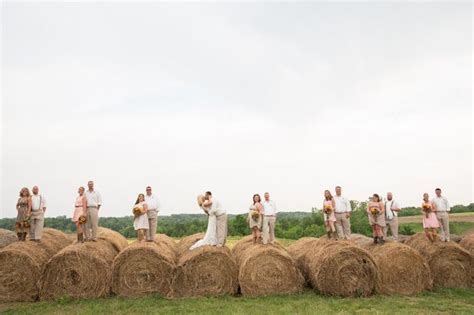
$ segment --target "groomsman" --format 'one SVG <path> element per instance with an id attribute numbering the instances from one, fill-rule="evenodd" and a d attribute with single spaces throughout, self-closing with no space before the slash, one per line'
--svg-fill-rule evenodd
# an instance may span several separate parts
<path id="1" fill-rule="evenodd" d="M 97 237 L 98 222 L 99 222 L 98 212 L 102 204 L 102 201 L 100 193 L 94 189 L 94 182 L 89 180 L 88 185 L 88 189 L 85 194 L 87 201 L 87 220 L 85 228 L 85 232 L 86 240 L 92 241 L 96 241 Z"/>
<path id="2" fill-rule="evenodd" d="M 33 194 L 31 198 L 32 200 L 32 210 L 30 220 L 30 240 L 39 242 L 41 240 L 44 223 L 44 214 L 46 210 L 46 201 L 44 197 L 39 194 L 39 190 L 38 186 L 34 186 L 32 189 Z"/>
<path id="3" fill-rule="evenodd" d="M 385 211 L 386 225 L 383 230 L 384 232 L 384 238 L 387 239 L 388 230 L 389 228 L 393 238 L 393 240 L 398 241 L 398 230 L 399 226 L 398 219 L 398 214 L 401 208 L 398 202 L 394 200 L 391 192 L 388 192 L 385 203 Z"/>
<path id="4" fill-rule="evenodd" d="M 270 196 L 268 192 L 265 192 L 264 197 L 264 201 L 262 202 L 263 210 L 262 236 L 263 244 L 274 243 L 275 239 L 275 232 L 274 234 L 275 227 L 277 210 L 276 203 L 272 200 L 270 200 Z"/>
<path id="5" fill-rule="evenodd" d="M 351 210 L 352 212 L 350 201 L 341 195 L 342 189 L 340 186 L 336 186 L 335 190 L 337 195 L 334 197 L 335 205 L 335 212 L 336 220 L 335 224 L 337 233 L 339 238 L 343 238 L 349 240 L 351 236 L 351 229 L 350 222 Z"/>
<path id="6" fill-rule="evenodd" d="M 161 208 L 159 200 L 156 196 L 152 194 L 152 188 L 149 186 L 147 186 L 146 189 L 145 201 L 148 207 L 147 215 L 148 217 L 149 227 L 147 231 L 146 238 L 147 242 L 153 242 L 155 238 L 157 226 L 157 216 L 160 209 Z"/>
<path id="7" fill-rule="evenodd" d="M 220 247 L 224 246 L 226 242 L 226 238 L 228 233 L 227 222 L 227 215 L 220 202 L 213 197 L 211 192 L 207 191 L 205 194 L 206 201 L 202 205 L 206 207 L 210 207 L 209 214 L 216 214 L 216 230 L 217 246 Z"/>
<path id="8" fill-rule="evenodd" d="M 441 236 L 441 241 L 449 242 L 450 241 L 449 218 L 448 213 L 451 209 L 447 198 L 441 195 L 441 189 L 436 187 L 435 191 L 436 197 L 433 198 L 432 201 L 436 206 L 436 215 L 440 226 Z"/>

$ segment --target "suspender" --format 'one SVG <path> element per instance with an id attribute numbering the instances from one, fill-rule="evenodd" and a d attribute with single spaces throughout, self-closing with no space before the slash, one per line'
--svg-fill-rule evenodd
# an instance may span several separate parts
<path id="1" fill-rule="evenodd" d="M 391 207 L 393 206 L 393 198 L 391 201 L 390 210 L 392 214 L 392 218 L 396 217 L 395 216 L 395 215 Z M 387 201 L 385 201 L 385 206 L 384 204 L 385 208 L 385 211 L 387 211 Z"/>

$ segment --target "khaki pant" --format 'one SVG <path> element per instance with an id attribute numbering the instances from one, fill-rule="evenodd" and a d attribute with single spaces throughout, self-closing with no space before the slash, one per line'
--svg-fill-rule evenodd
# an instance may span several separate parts
<path id="1" fill-rule="evenodd" d="M 96 240 L 97 236 L 98 222 L 99 221 L 98 214 L 98 208 L 96 207 L 87 207 L 87 221 L 85 225 L 85 231 L 84 229 L 86 240 Z"/>
<path id="2" fill-rule="evenodd" d="M 43 210 L 36 210 L 32 212 L 32 215 L 30 221 L 30 239 L 33 240 L 41 240 L 43 228 L 44 226 L 44 215 Z"/>
<path id="3" fill-rule="evenodd" d="M 227 214 L 222 214 L 224 215 L 217 216 L 216 219 L 216 226 L 217 232 L 216 230 L 217 241 L 217 245 L 221 245 L 224 246 L 226 242 L 227 232 L 228 234 L 227 227 Z"/>
<path id="4" fill-rule="evenodd" d="M 394 216 L 391 220 L 386 219 L 386 225 L 383 229 L 384 234 L 384 238 L 387 238 L 388 232 L 389 227 L 390 229 L 390 231 L 393 237 L 393 240 L 398 240 L 398 232 L 399 226 L 398 217 Z"/>
<path id="5" fill-rule="evenodd" d="M 336 219 L 336 230 L 339 238 L 342 239 L 350 239 L 351 235 L 350 218 L 346 217 L 347 213 L 335 213 Z"/>
<path id="6" fill-rule="evenodd" d="M 441 236 L 441 241 L 449 241 L 450 239 L 449 220 L 448 212 L 446 211 L 437 211 L 436 214 L 440 226 Z"/>
<path id="7" fill-rule="evenodd" d="M 149 229 L 147 230 L 146 231 L 146 240 L 149 241 L 154 241 L 156 233 L 157 225 L 157 211 L 154 209 L 149 209 L 147 213 L 149 225 Z"/>
<path id="8" fill-rule="evenodd" d="M 262 234 L 263 244 L 273 243 L 275 239 L 274 231 L 275 227 L 276 217 L 274 216 L 264 216 L 263 219 L 262 230 Z"/>

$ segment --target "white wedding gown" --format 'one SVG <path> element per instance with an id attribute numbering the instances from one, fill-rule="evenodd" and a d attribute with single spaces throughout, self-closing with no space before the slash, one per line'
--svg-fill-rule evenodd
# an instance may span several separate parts
<path id="1" fill-rule="evenodd" d="M 213 213 L 213 215 L 209 215 L 208 220 L 208 224 L 206 233 L 203 239 L 202 239 L 198 241 L 190 247 L 190 250 L 203 246 L 208 245 L 214 246 L 217 245 L 217 230 L 216 221 L 216 217 Z"/>

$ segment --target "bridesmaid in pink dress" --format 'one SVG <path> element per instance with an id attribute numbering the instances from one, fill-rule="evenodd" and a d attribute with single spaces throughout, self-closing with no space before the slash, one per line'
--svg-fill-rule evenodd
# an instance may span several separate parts
<path id="1" fill-rule="evenodd" d="M 79 195 L 76 199 L 75 205 L 75 209 L 73 215 L 72 221 L 75 223 L 77 231 L 77 240 L 82 243 L 84 242 L 84 232 L 83 228 L 84 224 L 79 223 L 79 218 L 84 215 L 87 219 L 87 199 L 85 195 L 84 194 L 85 190 L 84 187 L 79 187 L 78 191 Z"/>
<path id="2" fill-rule="evenodd" d="M 335 238 L 337 238 L 336 230 L 335 229 L 335 225 L 336 219 L 334 211 L 335 209 L 335 201 L 329 190 L 325 190 L 324 194 L 323 209 L 324 222 L 327 234 L 328 239 Z"/>
<path id="3" fill-rule="evenodd" d="M 439 228 L 439 224 L 438 220 L 436 216 L 436 204 L 431 202 L 430 202 L 428 193 L 424 193 L 423 196 L 422 210 L 423 216 L 423 227 L 426 235 L 428 239 L 432 242 L 436 241 L 438 239 L 437 234 L 437 229 Z"/>

